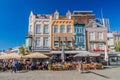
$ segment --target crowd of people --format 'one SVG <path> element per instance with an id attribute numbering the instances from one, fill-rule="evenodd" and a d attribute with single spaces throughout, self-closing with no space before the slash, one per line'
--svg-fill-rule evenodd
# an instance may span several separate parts
<path id="1" fill-rule="evenodd" d="M 20 61 L 20 60 L 13 59 L 11 60 L 1 60 L 0 63 L 0 67 L 1 71 L 12 70 L 10 71 L 16 73 L 17 70 L 18 72 L 22 70 L 75 70 L 75 69 L 79 71 L 81 69 L 83 69 L 82 64 L 87 64 L 85 62 L 79 61 L 69 61 L 65 62 L 67 61 L 63 62 L 55 62 L 43 61 L 39 61 L 25 60 Z M 95 63 L 93 62 L 92 62 L 90 63 L 93 68 Z"/>

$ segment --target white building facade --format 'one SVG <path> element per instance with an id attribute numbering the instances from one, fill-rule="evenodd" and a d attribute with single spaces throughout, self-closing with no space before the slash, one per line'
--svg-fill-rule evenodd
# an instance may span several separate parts
<path id="1" fill-rule="evenodd" d="M 31 47 L 31 49 L 34 51 L 44 51 L 48 50 L 49 51 L 51 47 L 51 31 L 52 17 L 51 15 L 41 14 L 35 14 L 31 11 L 29 18 L 29 21 L 28 34 L 32 36 L 30 37 L 33 39 L 26 39 L 26 47 L 32 46 Z"/>
<path id="2" fill-rule="evenodd" d="M 109 51 L 113 52 L 114 50 L 114 38 L 113 33 L 107 33 L 108 46 Z"/>

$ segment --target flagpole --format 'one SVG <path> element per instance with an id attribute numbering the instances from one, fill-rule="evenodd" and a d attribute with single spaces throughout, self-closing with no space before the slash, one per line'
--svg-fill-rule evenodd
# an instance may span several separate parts
<path id="1" fill-rule="evenodd" d="M 107 66 L 109 66 L 109 62 L 107 50 L 107 46 L 105 44 L 105 61 L 107 62 Z"/>

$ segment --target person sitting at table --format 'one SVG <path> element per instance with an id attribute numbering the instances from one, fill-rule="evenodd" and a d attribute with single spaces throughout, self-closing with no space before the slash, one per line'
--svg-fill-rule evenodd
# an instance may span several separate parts
<path id="1" fill-rule="evenodd" d="M 90 65 L 91 69 L 96 69 L 95 64 L 92 60 Z"/>

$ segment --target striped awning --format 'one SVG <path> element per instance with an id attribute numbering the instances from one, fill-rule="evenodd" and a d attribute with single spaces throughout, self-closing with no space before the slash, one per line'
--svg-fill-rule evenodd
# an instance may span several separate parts
<path id="1" fill-rule="evenodd" d="M 59 37 L 54 37 L 54 41 L 59 41 Z"/>
<path id="2" fill-rule="evenodd" d="M 65 37 L 60 37 L 60 41 L 65 41 Z"/>
<path id="3" fill-rule="evenodd" d="M 67 41 L 72 41 L 72 37 L 67 37 Z"/>

